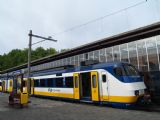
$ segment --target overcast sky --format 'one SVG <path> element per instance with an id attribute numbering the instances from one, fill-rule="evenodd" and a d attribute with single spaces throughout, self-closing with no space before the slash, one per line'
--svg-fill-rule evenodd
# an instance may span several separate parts
<path id="1" fill-rule="evenodd" d="M 143 26 L 159 21 L 160 21 L 160 0 L 149 0 L 146 2 L 142 2 L 146 0 L 0 0 L 0 54 L 8 53 L 10 51 L 17 48 L 20 49 L 26 48 L 28 44 L 28 34 L 30 29 L 32 29 L 34 34 L 45 36 L 51 36 L 59 41 L 57 43 L 51 42 L 45 42 L 38 44 L 33 47 L 34 48 L 41 46 L 46 48 L 51 47 L 55 48 L 58 50 L 66 48 L 71 48 L 79 46 L 83 44 L 89 43 L 100 39 L 106 37 L 120 33 Z M 144 3 L 128 9 L 124 10 L 116 14 L 109 16 L 86 25 L 69 31 L 61 34 L 56 34 L 70 28 L 87 22 L 123 9 L 141 2 Z M 40 40 L 33 37 L 33 42 Z"/>

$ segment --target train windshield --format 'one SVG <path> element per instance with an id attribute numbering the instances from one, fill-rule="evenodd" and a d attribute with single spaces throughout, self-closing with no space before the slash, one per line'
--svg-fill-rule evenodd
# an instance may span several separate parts
<path id="1" fill-rule="evenodd" d="M 127 76 L 140 76 L 139 72 L 138 71 L 134 66 L 130 65 L 124 65 L 124 70 Z"/>

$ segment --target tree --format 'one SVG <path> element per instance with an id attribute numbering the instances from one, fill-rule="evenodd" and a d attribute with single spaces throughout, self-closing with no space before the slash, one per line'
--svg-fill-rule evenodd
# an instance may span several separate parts
<path id="1" fill-rule="evenodd" d="M 0 70 L 4 70 L 10 68 L 26 63 L 27 63 L 28 59 L 28 49 L 26 48 L 22 50 L 18 49 L 14 49 L 7 54 L 1 55 L 0 56 Z M 43 47 L 39 47 L 34 50 L 32 50 L 32 60 L 41 59 L 39 58 L 45 57 L 51 55 L 53 55 L 57 53 L 57 51 L 53 48 L 44 49 Z"/>
<path id="2" fill-rule="evenodd" d="M 65 52 L 71 50 L 69 49 L 62 49 L 58 52 L 60 53 Z"/>

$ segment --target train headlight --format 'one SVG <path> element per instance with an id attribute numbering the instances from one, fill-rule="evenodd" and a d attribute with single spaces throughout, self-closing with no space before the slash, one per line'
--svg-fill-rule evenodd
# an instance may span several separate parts
<path id="1" fill-rule="evenodd" d="M 135 93 L 136 96 L 140 95 L 139 94 L 139 90 L 136 90 Z"/>

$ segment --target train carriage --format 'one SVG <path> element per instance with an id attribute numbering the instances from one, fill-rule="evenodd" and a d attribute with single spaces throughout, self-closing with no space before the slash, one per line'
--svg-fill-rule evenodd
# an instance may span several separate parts
<path id="1" fill-rule="evenodd" d="M 115 62 L 113 63 L 102 63 L 93 65 L 83 66 L 75 68 L 58 69 L 52 70 L 48 70 L 35 73 L 34 73 L 32 78 L 34 82 L 34 85 L 32 82 L 32 88 L 31 86 L 33 96 L 39 96 L 57 98 L 73 100 L 77 101 L 90 102 L 94 102 L 104 104 L 108 104 L 116 106 L 126 106 L 134 104 L 141 98 L 144 96 L 144 92 L 146 88 L 142 78 L 136 68 L 128 63 Z"/>

